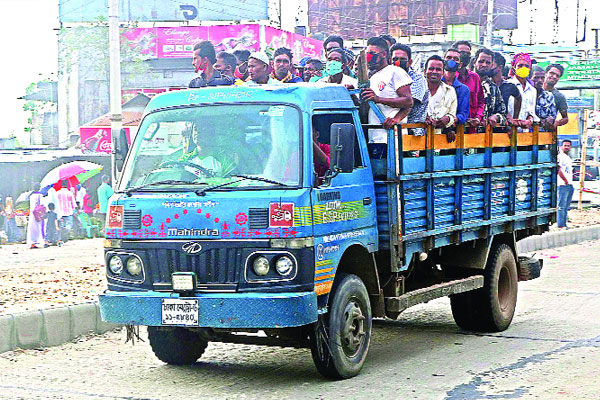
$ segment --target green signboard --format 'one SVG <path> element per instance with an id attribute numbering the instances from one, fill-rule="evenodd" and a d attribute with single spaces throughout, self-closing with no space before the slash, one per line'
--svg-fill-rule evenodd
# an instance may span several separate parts
<path id="1" fill-rule="evenodd" d="M 567 81 L 577 81 L 600 80 L 600 60 L 583 60 L 579 61 L 562 61 L 557 63 L 560 64 L 565 68 L 565 72 L 561 79 L 562 82 Z M 549 62 L 542 62 L 537 64 L 543 68 L 550 64 Z"/>

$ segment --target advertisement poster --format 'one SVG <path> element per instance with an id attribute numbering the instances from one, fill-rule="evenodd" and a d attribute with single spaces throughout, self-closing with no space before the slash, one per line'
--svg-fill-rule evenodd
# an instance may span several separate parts
<path id="1" fill-rule="evenodd" d="M 204 40 L 210 40 L 215 47 L 216 52 L 224 51 L 231 52 L 238 50 L 260 51 L 260 24 L 245 24 L 242 25 L 204 26 L 186 27 L 172 27 L 138 28 L 125 32 L 122 42 L 141 50 L 142 54 L 161 59 L 168 58 L 192 57 L 194 44 Z M 322 58 L 322 41 L 270 27 L 265 27 L 265 36 L 267 47 L 274 50 L 280 47 L 286 47 L 291 49 L 296 60 L 300 60 L 304 56 Z"/>
<path id="2" fill-rule="evenodd" d="M 80 128 L 81 149 L 84 154 L 95 153 L 101 152 L 102 153 L 110 153 L 112 148 L 111 143 L 111 127 L 89 127 L 85 126 Z M 131 143 L 130 132 L 129 128 L 125 127 L 128 143 Z"/>
<path id="3" fill-rule="evenodd" d="M 158 47 L 157 58 L 168 58 L 191 57 L 192 55 L 194 45 L 200 41 L 208 39 L 208 27 L 204 26 L 199 26 L 195 27 L 183 27 L 161 28 L 155 28 L 158 40 Z"/>
<path id="4" fill-rule="evenodd" d="M 219 26 L 213 26 L 209 27 L 209 35 L 208 39 L 213 43 L 217 52 L 223 51 L 230 52 L 237 50 L 242 50 L 257 51 L 260 49 L 259 36 L 259 25 L 254 24 L 252 25 L 241 25 Z"/>

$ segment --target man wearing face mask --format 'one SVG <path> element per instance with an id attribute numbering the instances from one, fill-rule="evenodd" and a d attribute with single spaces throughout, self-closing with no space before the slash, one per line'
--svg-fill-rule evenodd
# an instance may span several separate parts
<path id="1" fill-rule="evenodd" d="M 531 67 L 531 59 L 528 53 L 517 53 L 513 59 L 511 65 L 516 75 L 507 81 L 516 85 L 521 95 L 522 101 L 520 113 L 518 115 L 518 119 L 515 123 L 516 126 L 527 130 L 531 128 L 533 123 L 539 121 L 535 113 L 535 107 L 537 96 L 537 92 L 533 86 L 529 83 L 528 79 Z M 508 104 L 508 111 L 510 115 L 514 115 L 514 101 L 511 97 Z"/>
<path id="2" fill-rule="evenodd" d="M 467 86 L 470 92 L 470 108 L 469 117 L 467 122 L 473 127 L 479 126 L 483 118 L 483 114 L 485 105 L 485 100 L 480 78 L 478 74 L 467 69 L 471 59 L 470 51 L 460 51 L 460 66 L 457 77 L 460 82 Z M 468 131 L 473 134 L 476 130 L 472 128 Z"/>
<path id="3" fill-rule="evenodd" d="M 230 81 L 230 85 L 234 84 L 238 85 L 242 83 L 242 81 L 234 77 L 234 73 L 236 66 L 236 59 L 234 55 L 226 52 L 219 52 L 216 57 L 216 62 L 213 66 L 214 70 L 219 72 L 219 73 L 224 80 Z"/>
<path id="4" fill-rule="evenodd" d="M 378 107 L 386 118 L 383 125 L 386 130 L 369 130 L 370 143 L 387 143 L 387 130 L 402 122 L 408 114 L 413 105 L 413 101 L 410 88 L 412 80 L 406 71 L 388 63 L 388 48 L 386 40 L 377 37 L 371 37 L 367 43 L 366 55 L 370 76 L 370 88 L 362 89 L 361 98 L 365 101 L 373 101 Z M 369 110 L 368 124 L 382 124 L 374 111 Z"/>
<path id="5" fill-rule="evenodd" d="M 232 53 L 236 58 L 236 67 L 234 72 L 234 76 L 244 82 L 248 79 L 249 75 L 248 74 L 248 59 L 250 55 L 250 51 L 246 50 L 236 50 Z"/>
<path id="6" fill-rule="evenodd" d="M 200 74 L 200 76 L 191 80 L 189 84 L 189 88 L 197 88 L 209 86 L 231 85 L 234 81 L 227 77 L 223 78 L 218 71 L 214 70 L 213 66 L 217 60 L 214 47 L 210 41 L 202 41 L 194 46 L 192 63 L 196 72 Z"/>
<path id="7" fill-rule="evenodd" d="M 334 48 L 327 54 L 327 62 L 325 66 L 326 77 L 319 79 L 319 82 L 334 83 L 343 85 L 349 89 L 358 88 L 358 81 L 344 73 L 344 67 L 347 61 L 346 55 L 342 49 Z"/>
<path id="8" fill-rule="evenodd" d="M 462 125 L 466 124 L 470 111 L 470 92 L 467 86 L 458 81 L 456 74 L 460 67 L 460 53 L 458 49 L 454 48 L 451 48 L 446 51 L 444 65 L 444 73 L 442 79 L 443 82 L 451 86 L 455 89 L 457 100 L 456 123 Z"/>
<path id="9" fill-rule="evenodd" d="M 504 80 L 503 74 L 503 70 L 507 61 L 502 54 L 495 52 L 494 55 L 494 62 L 492 67 L 496 73 L 491 78 L 499 88 L 505 105 L 508 105 L 508 101 L 512 96 L 514 103 L 514 107 L 513 114 L 507 113 L 506 117 L 509 125 L 514 126 L 520 112 L 522 98 L 518 89 L 515 85 Z"/>
<path id="10" fill-rule="evenodd" d="M 490 76 L 494 76 L 496 71 L 491 69 L 494 63 L 493 59 L 494 55 L 492 51 L 485 48 L 481 48 L 476 52 L 474 65 L 476 73 L 480 76 L 484 94 L 485 104 L 483 117 L 485 122 L 494 128 L 501 124 L 507 122 L 505 117 L 507 112 L 500 90 Z"/>
<path id="11" fill-rule="evenodd" d="M 413 81 L 410 87 L 411 93 L 413 100 L 413 105 L 407 117 L 407 123 L 424 123 L 427 115 L 427 108 L 429 100 L 429 93 L 424 75 L 415 71 L 412 67 L 413 63 L 412 56 L 412 51 L 409 46 L 395 42 L 390 49 L 390 53 L 393 65 L 397 66 L 405 70 Z M 423 136 L 426 130 L 422 128 L 412 128 L 408 130 L 408 134 L 419 136 Z"/>
<path id="12" fill-rule="evenodd" d="M 304 67 L 303 76 L 304 81 L 307 82 L 313 81 L 321 79 L 322 73 L 324 69 L 324 65 L 320 60 L 312 58 L 312 59 L 307 60 Z"/>

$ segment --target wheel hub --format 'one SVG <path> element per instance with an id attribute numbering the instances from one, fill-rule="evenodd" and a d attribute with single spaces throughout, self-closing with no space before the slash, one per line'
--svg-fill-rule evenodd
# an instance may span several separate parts
<path id="1" fill-rule="evenodd" d="M 363 342 L 364 342 L 365 332 L 364 326 L 366 318 L 362 310 L 356 301 L 350 301 L 347 305 L 344 311 L 344 318 L 341 335 L 342 345 L 345 353 L 349 356 L 355 355 L 359 350 Z"/>

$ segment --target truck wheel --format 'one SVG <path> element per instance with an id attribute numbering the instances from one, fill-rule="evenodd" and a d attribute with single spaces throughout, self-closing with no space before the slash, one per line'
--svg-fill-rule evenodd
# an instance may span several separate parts
<path id="1" fill-rule="evenodd" d="M 466 330 L 490 332 L 498 332 L 507 329 L 512 321 L 516 306 L 518 287 L 518 276 L 515 258 L 511 248 L 503 243 L 492 248 L 484 273 L 484 287 L 475 291 L 450 296 L 453 317 L 458 326 Z"/>
<path id="2" fill-rule="evenodd" d="M 484 283 L 483 292 L 484 300 L 481 304 L 482 320 L 483 327 L 490 331 L 497 332 L 505 330 L 508 328 L 512 321 L 516 307 L 518 288 L 518 275 L 515 257 L 510 247 L 502 243 L 501 245 L 495 246 L 490 254 L 491 256 L 484 272 Z"/>
<path id="3" fill-rule="evenodd" d="M 466 292 L 450 296 L 450 301 L 452 313 L 455 322 L 461 329 L 470 331 L 471 330 L 478 330 L 475 322 L 480 313 L 478 307 L 478 297 L 475 292 Z"/>
<path id="4" fill-rule="evenodd" d="M 348 274 L 340 274 L 339 280 L 334 287 L 328 315 L 316 324 L 314 333 L 311 337 L 311 351 L 317 370 L 326 377 L 336 379 L 345 379 L 358 375 L 364 363 L 370 343 L 372 324 L 372 315 L 368 293 L 364 284 L 356 275 Z"/>
<path id="5" fill-rule="evenodd" d="M 184 328 L 165 328 L 150 326 L 148 328 L 148 336 L 151 348 L 157 358 L 166 363 L 174 365 L 188 365 L 192 364 L 201 357 L 207 346 L 208 342 L 196 334 Z"/>

